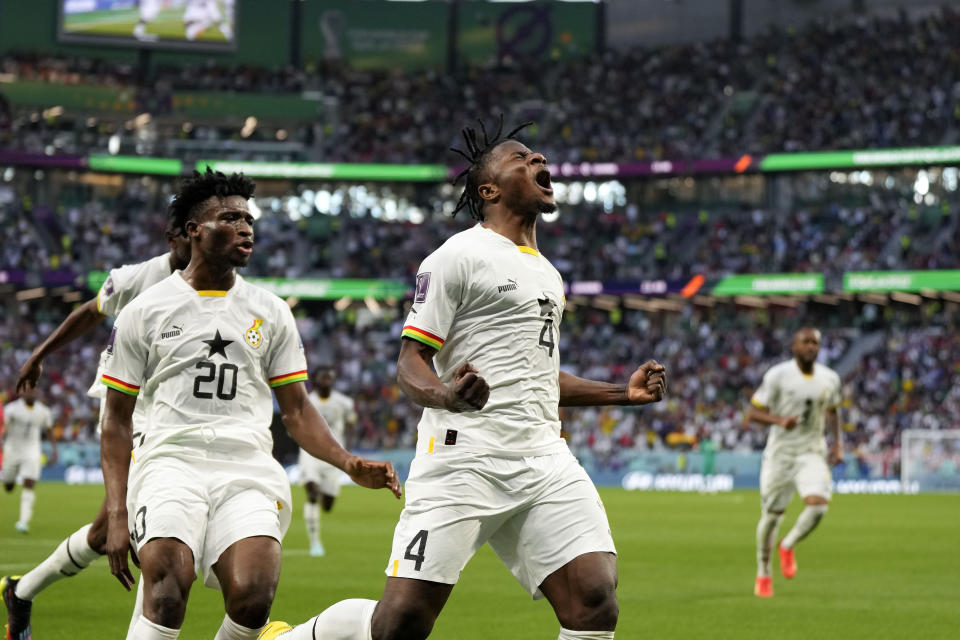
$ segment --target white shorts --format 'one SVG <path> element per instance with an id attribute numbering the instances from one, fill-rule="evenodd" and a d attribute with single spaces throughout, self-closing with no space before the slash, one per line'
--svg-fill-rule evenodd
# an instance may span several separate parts
<path id="1" fill-rule="evenodd" d="M 140 19 L 148 22 L 156 19 L 162 7 L 162 0 L 139 0 L 139 11 Z"/>
<path id="2" fill-rule="evenodd" d="M 808 453 L 795 456 L 780 455 L 763 458 L 760 479 L 762 509 L 770 511 L 782 511 L 787 508 L 795 491 L 802 497 L 817 495 L 829 500 L 832 493 L 832 478 L 824 456 L 817 453 Z"/>
<path id="3" fill-rule="evenodd" d="M 311 483 L 316 484 L 322 494 L 337 497 L 340 491 L 340 481 L 343 471 L 327 463 L 312 456 L 302 449 L 299 453 L 298 465 L 300 470 L 299 482 L 302 486 Z"/>
<path id="4" fill-rule="evenodd" d="M 220 453 L 215 455 L 182 446 L 176 455 L 152 455 L 145 461 L 132 463 L 128 485 L 127 507 L 131 537 L 137 549 L 154 538 L 175 538 L 187 545 L 193 553 L 195 571 L 204 576 L 204 583 L 211 588 L 220 588 L 212 568 L 224 551 L 235 542 L 249 537 L 270 536 L 281 542 L 291 520 L 291 501 L 289 483 L 282 466 L 266 453 L 258 451 L 230 456 Z"/>
<path id="5" fill-rule="evenodd" d="M 515 577 L 534 598 L 544 597 L 538 588 L 545 578 L 577 557 L 590 552 L 616 552 L 605 511 L 596 488 L 569 449 L 554 454 L 517 458 L 432 454 L 419 454 L 413 461 L 405 487 L 406 502 L 395 531 L 387 575 L 455 585 L 468 561 L 487 541 Z"/>
<path id="6" fill-rule="evenodd" d="M 13 484 L 20 475 L 25 479 L 39 480 L 41 472 L 41 453 L 34 451 L 25 451 L 19 448 L 5 447 L 3 453 L 3 462 L 1 474 L 3 484 Z"/>

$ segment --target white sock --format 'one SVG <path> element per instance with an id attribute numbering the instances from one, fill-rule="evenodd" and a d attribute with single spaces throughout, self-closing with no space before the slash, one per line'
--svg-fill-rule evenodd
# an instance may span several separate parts
<path id="1" fill-rule="evenodd" d="M 791 549 L 813 531 L 826 513 L 828 506 L 824 504 L 807 505 L 798 518 L 795 524 L 781 542 L 781 546 L 786 549 Z"/>
<path id="2" fill-rule="evenodd" d="M 232 620 L 228 613 L 224 618 L 222 624 L 213 640 L 255 640 L 263 627 L 252 629 L 239 624 Z"/>
<path id="3" fill-rule="evenodd" d="M 142 574 L 140 578 L 137 582 L 137 590 L 134 609 L 128 629 L 126 640 L 134 640 L 134 630 L 142 614 L 144 593 Z"/>
<path id="4" fill-rule="evenodd" d="M 574 631 L 562 628 L 557 640 L 613 640 L 614 636 L 614 631 Z"/>
<path id="5" fill-rule="evenodd" d="M 173 629 L 161 626 L 150 621 L 142 614 L 133 629 L 132 640 L 177 640 L 181 629 Z"/>
<path id="6" fill-rule="evenodd" d="M 51 584 L 65 577 L 70 577 L 81 571 L 100 556 L 97 552 L 90 547 L 87 541 L 87 537 L 91 524 L 87 524 L 69 536 L 57 547 L 55 551 L 35 568 L 23 576 L 17 585 L 16 592 L 17 597 L 26 600 L 33 600 L 37 594 Z"/>
<path id="7" fill-rule="evenodd" d="M 282 640 L 372 640 L 371 622 L 377 601 L 364 599 L 348 599 L 334 604 L 317 616 L 281 635 Z"/>
<path id="8" fill-rule="evenodd" d="M 320 534 L 320 511 L 319 504 L 307 501 L 304 505 L 303 513 L 310 545 L 313 546 L 320 543 L 319 532 Z"/>
<path id="9" fill-rule="evenodd" d="M 22 488 L 20 502 L 20 513 L 19 522 L 25 525 L 28 525 L 32 517 L 35 498 L 35 493 L 33 489 Z"/>
<path id="10" fill-rule="evenodd" d="M 774 543 L 780 523 L 783 518 L 783 513 L 777 514 L 763 510 L 756 532 L 757 558 L 757 576 L 770 576 L 771 556 Z"/>

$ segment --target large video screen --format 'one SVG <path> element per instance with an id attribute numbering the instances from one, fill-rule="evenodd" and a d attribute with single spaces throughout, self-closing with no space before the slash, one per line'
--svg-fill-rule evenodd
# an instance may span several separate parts
<path id="1" fill-rule="evenodd" d="M 59 35 L 60 42 L 142 47 L 219 50 L 231 50 L 235 49 L 236 19 L 235 0 L 60 0 Z"/>

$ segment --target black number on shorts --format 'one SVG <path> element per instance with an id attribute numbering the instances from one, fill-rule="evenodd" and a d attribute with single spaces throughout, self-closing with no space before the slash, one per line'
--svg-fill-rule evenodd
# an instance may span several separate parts
<path id="1" fill-rule="evenodd" d="M 420 571 L 425 558 L 424 555 L 428 532 L 427 530 L 421 530 L 411 541 L 405 552 L 404 559 L 415 561 L 415 570 Z M 413 547 L 419 543 L 419 545 L 416 556 L 412 553 Z"/>
<path id="2" fill-rule="evenodd" d="M 553 336 L 552 318 L 546 318 L 539 337 L 539 345 L 548 348 L 548 352 L 549 358 L 553 356 L 555 346 L 555 342 Z"/>
<path id="3" fill-rule="evenodd" d="M 145 515 L 147 510 L 146 506 L 142 506 L 137 512 L 134 521 L 134 527 L 133 536 L 138 544 L 143 541 L 146 534 L 146 528 Z"/>
<path id="4" fill-rule="evenodd" d="M 195 379 L 193 390 L 194 397 L 202 399 L 212 399 L 214 395 L 212 391 L 201 390 L 201 385 L 217 379 L 216 397 L 221 400 L 232 400 L 236 396 L 238 373 L 238 367 L 230 363 L 221 364 L 218 371 L 217 366 L 209 361 L 201 361 L 196 364 L 196 369 L 206 369 L 206 375 L 198 375 Z M 230 377 L 229 390 L 226 391 L 228 372 Z"/>

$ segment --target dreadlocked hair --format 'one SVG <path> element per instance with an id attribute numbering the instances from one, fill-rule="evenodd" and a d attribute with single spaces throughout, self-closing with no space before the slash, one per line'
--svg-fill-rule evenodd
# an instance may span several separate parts
<path id="1" fill-rule="evenodd" d="M 466 146 L 465 150 L 453 147 L 449 149 L 467 160 L 468 166 L 453 179 L 454 186 L 465 177 L 465 187 L 452 214 L 454 217 L 460 210 L 465 208 L 475 220 L 482 222 L 485 218 L 483 211 L 483 201 L 479 194 L 479 188 L 486 163 L 493 149 L 501 143 L 515 138 L 516 134 L 535 123 L 529 122 L 521 124 L 502 137 L 503 125 L 503 114 L 500 114 L 496 131 L 493 135 L 489 135 L 482 120 L 478 120 L 481 136 L 472 126 L 465 126 L 461 132 Z"/>
<path id="2" fill-rule="evenodd" d="M 197 171 L 182 181 L 180 190 L 170 203 L 168 213 L 167 233 L 175 235 L 186 234 L 186 225 L 196 212 L 197 206 L 211 197 L 222 199 L 232 196 L 240 196 L 246 200 L 253 196 L 256 184 L 241 173 L 235 173 L 229 176 L 219 171 L 215 172 L 208 166 L 203 174 Z"/>

